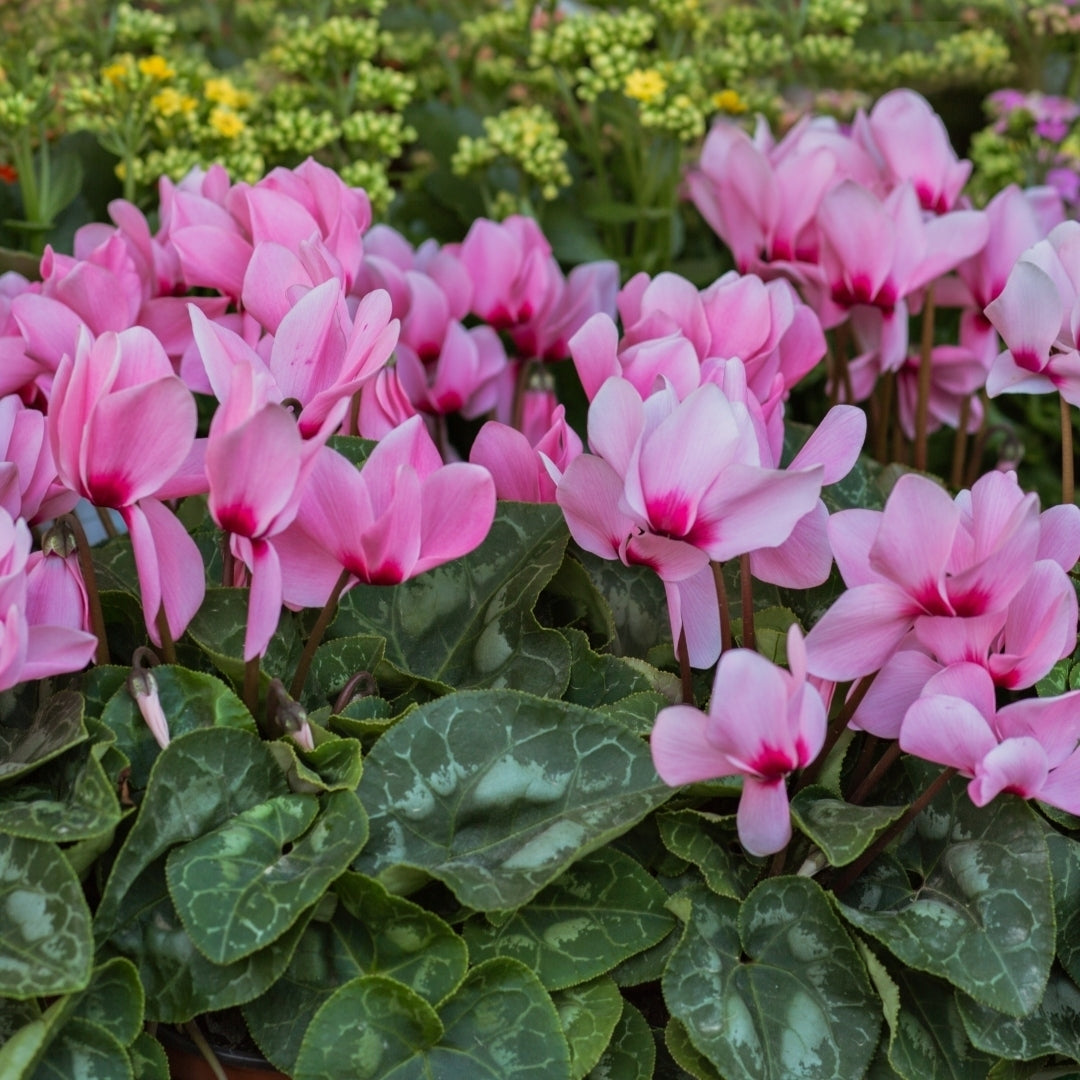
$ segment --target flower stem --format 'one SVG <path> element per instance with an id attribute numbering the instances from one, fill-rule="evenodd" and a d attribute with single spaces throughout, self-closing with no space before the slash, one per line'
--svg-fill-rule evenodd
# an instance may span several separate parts
<path id="1" fill-rule="evenodd" d="M 97 647 L 95 651 L 95 664 L 106 665 L 110 663 L 110 658 L 103 612 L 89 543 L 84 530 L 75 513 L 70 513 L 64 517 L 71 529 L 76 541 L 79 565 L 87 592 L 89 614 L 92 631 L 97 638 Z"/>
<path id="2" fill-rule="evenodd" d="M 290 696 L 295 700 L 299 700 L 316 651 L 328 627 L 335 616 L 339 599 L 352 574 L 347 569 L 342 571 L 327 601 L 319 615 L 306 644 L 297 667 L 290 689 Z"/>
<path id="3" fill-rule="evenodd" d="M 730 650 L 733 644 L 730 609 L 723 574 L 723 566 L 714 560 L 711 564 L 719 609 L 722 652 Z"/>
<path id="4" fill-rule="evenodd" d="M 911 804 L 902 816 L 884 831 L 878 838 L 846 871 L 834 884 L 833 892 L 838 895 L 846 891 L 874 860 L 924 810 L 957 772 L 957 768 L 951 767 L 944 770 Z"/>
<path id="5" fill-rule="evenodd" d="M 1062 444 L 1062 503 L 1066 505 L 1073 503 L 1075 490 L 1074 485 L 1074 471 L 1073 440 L 1070 405 L 1062 395 L 1060 401 Z"/>
<path id="6" fill-rule="evenodd" d="M 177 660 L 174 642 L 169 629 L 168 622 L 163 605 L 158 611 L 155 622 L 161 642 L 161 651 L 165 664 L 175 664 Z"/>
<path id="7" fill-rule="evenodd" d="M 971 413 L 972 395 L 967 395 L 961 403 L 959 418 L 954 440 L 953 454 L 950 478 L 951 486 L 958 490 L 963 484 L 968 428 Z"/>
<path id="8" fill-rule="evenodd" d="M 261 656 L 256 656 L 245 662 L 243 694 L 243 700 L 253 718 L 257 717 L 260 662 Z"/>
<path id="9" fill-rule="evenodd" d="M 740 576 L 741 598 L 742 628 L 742 646 L 751 650 L 755 648 L 755 637 L 753 595 L 753 582 L 750 566 L 750 557 L 748 553 L 740 556 Z"/>
<path id="10" fill-rule="evenodd" d="M 922 316 L 922 329 L 915 423 L 914 467 L 918 470 L 925 472 L 927 468 L 927 433 L 932 370 L 932 353 L 934 333 L 935 311 L 933 285 L 927 287 Z"/>
<path id="11" fill-rule="evenodd" d="M 873 790 L 877 783 L 884 774 L 899 757 L 900 753 L 899 741 L 893 741 L 876 764 L 857 786 L 849 798 L 850 802 L 856 805 L 861 804 Z"/>
<path id="12" fill-rule="evenodd" d="M 824 743 L 816 758 L 802 772 L 792 791 L 792 795 L 813 782 L 816 778 L 832 750 L 846 729 L 851 718 L 865 697 L 877 674 L 876 672 L 860 680 L 836 716 L 830 722 Z"/>
<path id="13" fill-rule="evenodd" d="M 185 1031 L 195 1044 L 206 1061 L 209 1068 L 217 1080 L 228 1080 L 227 1075 L 213 1050 L 197 1026 L 194 1022 L 189 1022 L 184 1025 Z"/>
<path id="14" fill-rule="evenodd" d="M 693 678 L 690 663 L 685 630 L 681 630 L 679 636 L 677 651 L 680 674 L 682 700 L 684 704 L 692 705 L 696 704 L 693 686 Z"/>

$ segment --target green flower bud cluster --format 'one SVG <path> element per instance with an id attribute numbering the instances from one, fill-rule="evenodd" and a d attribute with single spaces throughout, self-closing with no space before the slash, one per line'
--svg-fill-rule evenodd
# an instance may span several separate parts
<path id="1" fill-rule="evenodd" d="M 136 52 L 165 53 L 177 34 L 177 23 L 172 19 L 155 11 L 134 7 L 128 3 L 121 3 L 116 6 L 113 17 L 112 29 L 114 37 L 113 48 L 116 52 Z"/>
<path id="2" fill-rule="evenodd" d="M 288 74 L 299 75 L 310 81 L 338 78 L 361 60 L 369 60 L 376 55 L 379 45 L 379 26 L 374 19 L 354 19 L 338 15 L 313 26 L 308 16 L 281 17 L 274 31 L 276 42 L 269 51 L 268 59 L 275 66 Z"/>
<path id="3" fill-rule="evenodd" d="M 32 75 L 21 85 L 17 85 L 0 71 L 0 138 L 11 138 L 42 124 L 55 109 L 51 82 L 43 75 Z"/>
<path id="4" fill-rule="evenodd" d="M 353 187 L 363 188 L 368 196 L 375 214 L 384 214 L 391 202 L 394 195 L 384 162 L 361 159 L 346 162 L 338 171 L 345 183 Z"/>
<path id="5" fill-rule="evenodd" d="M 859 59 L 854 38 L 821 33 L 808 33 L 795 42 L 792 52 L 798 61 L 821 75 L 848 75 L 858 67 Z M 873 53 L 874 58 L 878 59 L 880 55 Z M 864 53 L 862 58 L 864 63 L 866 58 Z"/>
<path id="6" fill-rule="evenodd" d="M 1010 77 L 1014 70 L 1008 45 L 997 31 L 989 27 L 964 30 L 937 40 L 931 53 L 908 51 L 895 58 L 886 68 L 887 85 L 900 85 L 917 78 L 924 87 L 931 88 L 962 84 L 977 85 L 990 85 L 1001 84 Z"/>
<path id="7" fill-rule="evenodd" d="M 275 111 L 258 125 L 258 138 L 269 157 L 302 158 L 312 154 L 336 140 L 342 131 L 329 110 L 315 111 L 303 107 Z"/>
<path id="8" fill-rule="evenodd" d="M 614 44 L 610 50 L 595 57 L 590 67 L 579 68 L 575 73 L 578 83 L 576 91 L 578 98 L 584 102 L 594 102 L 604 92 L 621 93 L 628 77 L 635 71 L 647 66 L 640 52 L 620 44 Z"/>
<path id="9" fill-rule="evenodd" d="M 653 0 L 651 10 L 674 29 L 689 32 L 694 39 L 700 38 L 711 26 L 710 14 L 704 10 L 700 0 Z"/>
<path id="10" fill-rule="evenodd" d="M 623 54 L 634 53 L 652 41 L 656 30 L 656 18 L 635 6 L 620 12 L 594 11 L 572 15 L 548 30 L 538 29 L 532 35 L 529 64 L 536 67 L 549 63 L 561 67 L 592 66 L 616 50 Z"/>
<path id="11" fill-rule="evenodd" d="M 462 44 L 471 50 L 482 48 L 493 50 L 501 50 L 511 43 L 520 42 L 528 32 L 528 25 L 532 5 L 523 5 L 521 0 L 516 0 L 512 5 L 481 13 L 461 22 L 458 31 Z"/>
<path id="12" fill-rule="evenodd" d="M 697 103 L 688 93 L 680 92 L 655 102 L 640 103 L 640 119 L 643 127 L 669 132 L 684 143 L 691 143 L 704 136 L 706 128 L 706 111 L 702 104 Z"/>
<path id="13" fill-rule="evenodd" d="M 989 127 L 973 134 L 969 150 L 969 156 L 973 163 L 972 175 L 965 189 L 977 205 L 984 205 L 998 191 L 1010 184 L 1027 185 L 1030 181 L 1023 159 L 1022 146 L 1017 140 Z"/>
<path id="14" fill-rule="evenodd" d="M 385 105 L 400 112 L 408 106 L 416 91 L 416 80 L 410 75 L 388 67 L 381 67 L 367 61 L 361 61 L 356 66 L 356 97 L 358 102 L 368 105 Z"/>
<path id="15" fill-rule="evenodd" d="M 359 144 L 369 150 L 371 154 L 392 161 L 401 155 L 406 144 L 415 141 L 418 137 L 415 129 L 405 123 L 404 117 L 399 113 L 386 113 L 360 109 L 346 118 L 340 124 L 340 135 L 351 148 Z"/>
<path id="16" fill-rule="evenodd" d="M 835 31 L 851 37 L 857 33 L 867 17 L 869 6 L 864 0 L 807 0 L 805 7 L 806 28 L 811 34 Z"/>
<path id="17" fill-rule="evenodd" d="M 571 177 L 565 160 L 569 145 L 560 137 L 558 123 L 542 105 L 515 107 L 483 120 L 485 136 L 480 138 L 461 136 L 451 162 L 453 173 L 463 176 L 492 164 L 498 158 L 505 157 L 518 166 L 522 172 L 536 184 L 543 199 L 550 201 L 558 196 L 559 190 L 570 185 Z"/>

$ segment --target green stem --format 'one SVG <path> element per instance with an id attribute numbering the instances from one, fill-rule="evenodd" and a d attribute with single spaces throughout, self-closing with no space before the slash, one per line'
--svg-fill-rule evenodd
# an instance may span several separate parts
<path id="1" fill-rule="evenodd" d="M 336 613 L 338 602 L 352 575 L 349 570 L 343 570 L 333 589 L 329 598 L 320 613 L 309 637 L 297 667 L 290 689 L 290 697 L 299 701 L 315 653 L 325 633 Z"/>

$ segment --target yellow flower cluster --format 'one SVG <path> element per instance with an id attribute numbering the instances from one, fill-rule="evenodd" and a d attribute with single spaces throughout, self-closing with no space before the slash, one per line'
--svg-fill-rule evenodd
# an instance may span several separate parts
<path id="1" fill-rule="evenodd" d="M 667 88 L 667 82 L 657 68 L 639 69 L 632 70 L 626 77 L 624 87 L 624 93 L 629 97 L 644 103 L 652 103 L 662 96 Z"/>

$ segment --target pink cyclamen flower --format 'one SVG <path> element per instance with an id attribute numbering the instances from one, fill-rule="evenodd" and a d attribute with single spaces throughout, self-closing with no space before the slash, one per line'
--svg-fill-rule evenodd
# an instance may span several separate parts
<path id="1" fill-rule="evenodd" d="M 907 710 L 900 731 L 900 746 L 905 752 L 957 769 L 971 780 L 967 792 L 976 806 L 983 806 L 1001 792 L 1011 792 L 1026 799 L 1035 798 L 1075 814 L 1080 812 L 1080 690 L 1049 698 L 1028 698 L 997 709 L 993 682 L 983 666 L 964 663 L 947 668 L 928 680 L 921 696 Z"/>
<path id="2" fill-rule="evenodd" d="M 753 650 L 733 649 L 719 658 L 708 714 L 688 705 L 677 705 L 660 710 L 649 741 L 655 766 L 665 783 L 679 785 L 732 775 L 743 776 L 743 788 L 736 819 L 740 840 L 749 853 L 763 857 L 781 850 L 792 837 L 786 779 L 791 772 L 812 763 L 824 744 L 827 711 L 817 691 L 807 680 L 805 649 L 800 629 L 794 624 L 788 632 L 787 648 L 790 671 L 784 671 Z"/>
<path id="3" fill-rule="evenodd" d="M 1057 390 L 1069 404 L 1080 405 L 1080 221 L 1067 221 L 1053 228 L 1048 237 L 1028 249 L 1015 264 L 1000 295 L 986 309 L 985 314 L 1004 339 L 1006 349 L 993 362 L 986 385 L 990 397 L 1003 393 L 1045 393 Z"/>
<path id="4" fill-rule="evenodd" d="M 817 503 L 825 471 L 821 464 L 798 470 L 780 470 L 766 467 L 750 413 L 744 403 L 732 400 L 713 382 L 701 386 L 680 402 L 670 385 L 644 400 L 628 381 L 614 376 L 605 382 L 591 404 L 588 416 L 589 453 L 572 460 L 558 484 L 557 499 L 574 539 L 587 550 L 604 558 L 651 566 L 665 582 L 674 641 L 685 631 L 692 665 L 710 667 L 721 649 L 715 595 L 705 608 L 684 609 L 684 596 L 678 584 L 708 571 L 708 565 L 786 541 L 796 525 Z M 702 593 L 703 576 L 692 585 L 695 595 Z"/>
<path id="5" fill-rule="evenodd" d="M 926 619 L 949 616 L 953 635 L 965 634 L 964 619 L 1005 611 L 1028 579 L 1040 554 L 1041 523 L 1037 496 L 1021 492 L 1014 473 L 985 474 L 969 492 L 961 492 L 955 500 L 930 479 L 912 473 L 899 478 L 883 511 L 851 510 L 833 515 L 827 526 L 837 564 L 848 588 L 810 631 L 807 640 L 810 669 L 815 675 L 836 680 L 852 679 L 878 670 L 913 628 L 917 634 Z"/>
<path id="6" fill-rule="evenodd" d="M 382 438 L 360 470 L 338 452 L 322 447 L 308 476 L 296 521 L 274 540 L 281 557 L 286 604 L 319 608 L 326 603 L 343 570 L 350 574 L 347 589 L 358 583 L 396 584 L 472 551 L 487 535 L 495 514 L 495 488 L 490 474 L 480 466 L 462 463 L 444 464 L 421 418 L 416 415 Z"/>
<path id="7" fill-rule="evenodd" d="M 190 534 L 160 499 L 194 452 L 197 416 L 194 398 L 174 371 L 161 343 L 145 328 L 133 327 L 116 334 L 109 331 L 93 342 L 84 330 L 74 355 L 65 355 L 56 372 L 47 423 L 51 450 L 61 483 L 96 506 L 120 510 L 131 537 L 148 633 L 156 645 L 161 642 L 156 619 L 163 612 L 171 637 L 179 638 L 204 599 L 205 584 L 202 558 Z M 206 490 L 204 484 L 185 491 Z"/>

